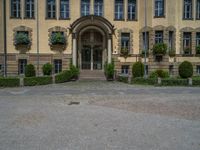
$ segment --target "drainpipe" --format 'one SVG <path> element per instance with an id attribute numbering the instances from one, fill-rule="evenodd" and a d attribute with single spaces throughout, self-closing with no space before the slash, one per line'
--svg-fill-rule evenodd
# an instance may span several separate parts
<path id="1" fill-rule="evenodd" d="M 6 0 L 4 0 L 4 9 L 3 7 L 4 13 L 4 77 L 7 77 L 7 26 L 6 22 L 7 24 L 6 19 Z"/>
<path id="2" fill-rule="evenodd" d="M 144 66 L 144 77 L 147 78 L 147 67 L 146 69 L 147 64 L 146 60 L 147 54 L 147 0 L 145 0 L 145 51 L 144 64 L 145 68 Z"/>
<path id="3" fill-rule="evenodd" d="M 39 49 L 39 5 L 38 0 L 36 0 L 37 4 L 36 6 L 37 8 L 37 76 L 39 76 L 39 66 L 40 62 Z"/>

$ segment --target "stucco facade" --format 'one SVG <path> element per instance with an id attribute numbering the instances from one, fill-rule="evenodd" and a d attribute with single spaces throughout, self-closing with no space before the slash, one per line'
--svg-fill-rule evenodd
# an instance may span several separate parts
<path id="1" fill-rule="evenodd" d="M 38 59 L 37 50 L 39 50 L 39 54 L 40 74 L 42 65 L 48 62 L 52 63 L 56 59 L 62 59 L 62 71 L 68 68 L 71 61 L 81 69 L 81 57 L 82 57 L 80 44 L 81 38 L 79 34 L 83 29 L 103 31 L 102 32 L 104 44 L 102 58 L 103 60 L 101 69 L 103 69 L 103 64 L 111 57 L 115 63 L 115 67 L 118 72 L 121 72 L 122 65 L 131 65 L 135 62 L 140 60 L 144 62 L 144 58 L 140 55 L 143 48 L 142 34 L 145 30 L 144 26 L 145 26 L 144 0 L 137 0 L 136 20 L 127 20 L 127 6 L 128 0 L 124 0 L 124 20 L 115 20 L 114 12 L 115 0 L 104 0 L 103 18 L 94 16 L 94 0 L 90 0 L 90 15 L 85 17 L 81 17 L 81 4 L 80 0 L 70 0 L 70 17 L 67 19 L 60 19 L 60 0 L 56 0 L 56 19 L 46 19 L 46 0 L 40 0 L 38 9 L 39 17 L 39 43 L 37 43 L 37 16 L 36 14 L 37 8 L 35 3 L 35 17 L 32 19 L 25 19 L 25 11 L 24 0 L 21 0 L 21 18 L 11 18 L 11 7 L 10 0 L 6 0 L 6 6 L 7 15 L 6 19 L 7 27 L 7 65 L 8 74 L 13 75 L 19 75 L 19 59 L 26 59 L 27 63 L 31 63 L 37 66 Z M 200 20 L 197 20 L 195 16 L 196 12 L 195 6 L 196 0 L 193 0 L 193 19 L 189 20 L 183 20 L 183 0 L 165 0 L 164 10 L 165 12 L 163 17 L 154 17 L 154 0 L 147 0 L 147 30 L 149 33 L 149 44 L 150 54 L 147 59 L 148 69 L 150 73 L 153 70 L 161 68 L 162 69 L 169 70 L 169 65 L 173 66 L 173 74 L 177 74 L 177 67 L 179 63 L 185 60 L 191 61 L 194 65 L 194 70 L 196 73 L 196 66 L 200 64 L 200 57 L 195 55 L 196 46 L 195 45 L 196 40 L 195 39 L 196 32 L 200 32 Z M 163 62 L 156 62 L 153 55 L 151 55 L 151 50 L 154 44 L 155 31 L 163 31 L 164 35 L 164 43 L 168 44 L 169 31 L 173 31 L 173 49 L 177 52 L 175 57 L 164 56 Z M 28 31 L 31 42 L 29 49 L 24 52 L 21 49 L 17 49 L 14 43 L 14 38 L 17 31 L 24 31 L 22 30 Z M 63 31 L 66 38 L 66 46 L 61 50 L 54 48 L 53 50 L 49 43 L 52 31 Z M 120 53 L 121 47 L 121 33 L 126 33 L 130 33 L 130 50 L 128 58 L 121 57 Z M 183 32 L 192 32 L 192 55 L 187 56 L 183 55 L 183 45 L 182 40 L 183 36 Z M 3 66 L 3 55 L 4 51 L 3 44 L 3 21 L 0 21 L 0 55 L 1 60 L 0 62 Z M 3 9 L 0 9 L 2 11 L 0 14 L 0 20 L 3 20 Z M 3 0 L 1 0 L 0 7 L 3 8 Z M 110 48 L 109 46 L 109 38 L 111 43 Z M 109 55 L 109 48 L 111 52 L 110 57 Z M 39 44 L 39 49 L 37 49 L 37 44 Z M 112 24 L 112 28 L 108 26 Z M 73 27 L 74 23 L 76 26 Z"/>

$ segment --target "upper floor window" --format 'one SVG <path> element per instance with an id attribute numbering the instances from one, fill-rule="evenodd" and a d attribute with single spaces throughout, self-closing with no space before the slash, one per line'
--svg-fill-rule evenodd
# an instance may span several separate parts
<path id="1" fill-rule="evenodd" d="M 11 17 L 16 18 L 20 18 L 21 16 L 21 7 L 20 0 L 11 0 Z"/>
<path id="2" fill-rule="evenodd" d="M 60 0 L 60 18 L 63 19 L 68 19 L 69 17 L 70 12 L 69 7 L 69 0 Z"/>
<path id="3" fill-rule="evenodd" d="M 85 16 L 90 15 L 90 0 L 81 0 L 81 16 Z"/>
<path id="4" fill-rule="evenodd" d="M 123 0 L 115 0 L 115 19 L 118 20 L 123 20 L 124 18 L 124 4 Z"/>
<path id="5" fill-rule="evenodd" d="M 25 0 L 25 17 L 28 18 L 34 18 L 34 0 Z"/>
<path id="6" fill-rule="evenodd" d="M 199 19 L 200 19 L 200 0 L 197 0 L 196 3 L 196 18 Z"/>
<path id="7" fill-rule="evenodd" d="M 191 32 L 184 32 L 183 35 L 183 48 L 184 54 L 191 54 L 192 41 L 192 37 Z"/>
<path id="8" fill-rule="evenodd" d="M 155 31 L 155 44 L 159 43 L 163 43 L 163 31 Z"/>
<path id="9" fill-rule="evenodd" d="M 47 0 L 47 18 L 54 19 L 52 18 L 56 18 L 56 5 L 55 0 Z"/>
<path id="10" fill-rule="evenodd" d="M 184 0 L 184 5 L 183 18 L 186 19 L 192 19 L 192 0 Z"/>
<path id="11" fill-rule="evenodd" d="M 146 42 L 145 39 L 145 32 L 143 32 L 143 53 L 146 49 L 148 53 L 149 47 L 149 32 L 146 32 Z"/>
<path id="12" fill-rule="evenodd" d="M 136 20 L 136 0 L 128 0 L 128 20 Z"/>
<path id="13" fill-rule="evenodd" d="M 103 0 L 95 0 L 94 3 L 94 15 L 101 16 L 103 16 Z"/>
<path id="14" fill-rule="evenodd" d="M 155 17 L 163 17 L 164 15 L 164 0 L 155 0 Z"/>
<path id="15" fill-rule="evenodd" d="M 127 50 L 130 51 L 130 33 L 121 33 L 121 49 Z"/>

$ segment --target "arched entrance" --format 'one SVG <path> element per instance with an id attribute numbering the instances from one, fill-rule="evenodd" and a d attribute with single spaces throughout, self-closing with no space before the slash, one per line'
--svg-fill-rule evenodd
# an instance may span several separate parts
<path id="1" fill-rule="evenodd" d="M 114 27 L 109 21 L 102 17 L 98 16 L 91 15 L 89 16 L 82 17 L 78 19 L 72 24 L 70 29 L 73 36 L 72 35 L 73 50 L 72 55 L 72 59 L 73 65 L 77 66 L 81 69 L 86 70 L 102 70 L 105 62 L 106 60 L 109 64 L 111 62 L 112 48 L 112 35 L 114 32 Z"/>
<path id="2" fill-rule="evenodd" d="M 99 29 L 95 27 L 91 27 L 91 26 L 86 28 L 80 32 L 78 40 L 79 42 L 78 62 L 78 66 L 80 66 L 80 69 L 85 70 L 102 70 L 105 62 L 107 60 L 106 49 L 106 39 L 107 39 L 104 32 Z"/>

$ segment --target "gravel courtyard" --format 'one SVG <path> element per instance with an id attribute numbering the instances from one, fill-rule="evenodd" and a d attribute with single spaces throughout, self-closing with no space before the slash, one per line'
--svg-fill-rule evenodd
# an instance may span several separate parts
<path id="1" fill-rule="evenodd" d="M 0 89 L 0 150 L 200 150 L 200 88 L 186 87 L 159 87 L 130 85 L 116 82 L 96 81 L 79 81 L 77 82 L 71 82 L 63 84 L 32 87 L 14 88 L 10 88 Z"/>

